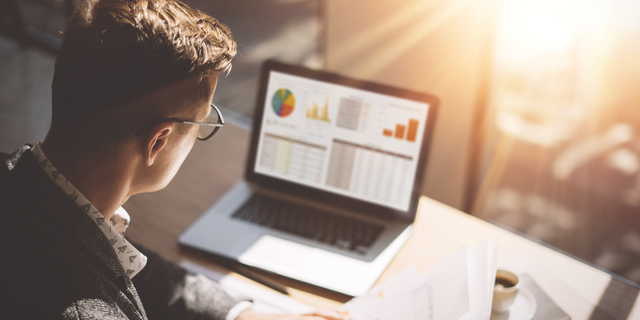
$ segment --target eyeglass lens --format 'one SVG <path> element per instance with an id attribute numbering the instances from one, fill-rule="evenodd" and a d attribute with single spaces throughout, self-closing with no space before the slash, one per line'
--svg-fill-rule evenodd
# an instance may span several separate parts
<path id="1" fill-rule="evenodd" d="M 198 138 L 202 139 L 206 138 L 211 135 L 216 128 L 216 127 L 211 126 L 201 125 L 199 127 Z M 212 107 L 211 111 L 208 117 L 205 121 L 205 122 L 210 123 L 219 123 L 219 119 L 218 114 Z"/>

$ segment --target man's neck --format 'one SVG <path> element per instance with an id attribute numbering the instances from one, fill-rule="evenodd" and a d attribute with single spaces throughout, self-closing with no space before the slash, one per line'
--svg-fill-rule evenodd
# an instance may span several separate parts
<path id="1" fill-rule="evenodd" d="M 118 153 L 106 155 L 89 154 L 66 147 L 69 144 L 60 144 L 56 138 L 48 135 L 41 147 L 44 153 L 50 161 L 75 187 L 81 193 L 99 210 L 106 219 L 111 219 L 116 209 L 124 204 L 131 194 L 131 169 L 126 161 L 120 161 Z"/>

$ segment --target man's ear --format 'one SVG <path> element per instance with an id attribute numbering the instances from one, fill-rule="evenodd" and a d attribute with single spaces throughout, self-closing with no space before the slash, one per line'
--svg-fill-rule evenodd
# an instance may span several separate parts
<path id="1" fill-rule="evenodd" d="M 169 122 L 162 122 L 156 126 L 149 132 L 144 136 L 143 147 L 143 152 L 145 164 L 149 166 L 153 165 L 157 156 L 160 152 L 167 144 L 167 140 L 173 129 L 173 124 Z"/>

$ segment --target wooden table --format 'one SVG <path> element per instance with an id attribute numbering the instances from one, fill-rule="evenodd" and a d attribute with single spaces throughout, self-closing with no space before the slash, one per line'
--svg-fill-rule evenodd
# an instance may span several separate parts
<path id="1" fill-rule="evenodd" d="M 411 264 L 415 264 L 420 272 L 424 272 L 452 253 L 463 245 L 470 247 L 487 238 L 499 244 L 498 265 L 520 273 L 528 273 L 553 300 L 574 319 L 640 319 L 640 306 L 638 290 L 613 279 L 609 274 L 547 247 L 425 197 L 421 197 L 414 233 L 378 281 L 383 282 Z M 160 253 L 168 259 L 177 262 L 187 259 L 221 272 L 229 272 L 202 255 L 180 249 L 176 241 L 177 236 L 232 186 L 243 177 L 250 139 L 249 132 L 233 125 L 227 125 L 211 141 L 197 142 L 177 175 L 167 188 L 159 192 L 134 196 L 124 205 L 133 218 L 127 234 L 132 240 Z M 334 309 L 350 298 L 345 296 L 281 277 L 273 278 L 288 286 L 292 297 L 302 302 L 319 308 Z"/>

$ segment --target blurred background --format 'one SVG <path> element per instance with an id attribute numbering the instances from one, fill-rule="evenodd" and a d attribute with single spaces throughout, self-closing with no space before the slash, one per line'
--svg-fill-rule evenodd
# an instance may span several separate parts
<path id="1" fill-rule="evenodd" d="M 640 2 L 629 0 L 194 0 L 186 2 L 229 25 L 240 47 L 231 75 L 220 81 L 214 101 L 242 125 L 249 126 L 253 112 L 258 71 L 262 61 L 271 58 L 434 94 L 442 99 L 423 194 L 464 211 L 547 244 L 622 277 L 638 286 L 640 277 L 640 84 Z M 76 0 L 0 0 L 0 152 L 11 152 L 23 144 L 44 139 L 50 120 L 50 88 L 55 57 L 68 14 Z"/>

